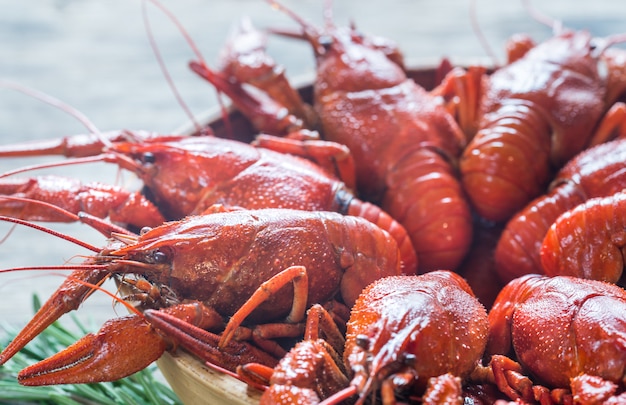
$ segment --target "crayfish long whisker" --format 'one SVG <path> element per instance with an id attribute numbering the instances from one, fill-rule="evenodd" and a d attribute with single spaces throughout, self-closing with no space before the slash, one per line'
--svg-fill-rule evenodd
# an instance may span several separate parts
<path id="1" fill-rule="evenodd" d="M 324 3 L 323 10 L 323 14 L 324 24 L 327 30 L 331 30 L 335 28 L 333 12 L 333 5 L 334 1 L 332 0 L 325 0 Z"/>
<path id="2" fill-rule="evenodd" d="M 70 159 L 63 161 L 59 162 L 45 163 L 27 166 L 6 172 L 0 174 L 0 178 L 8 177 L 13 175 L 30 171 L 35 170 L 58 167 L 63 166 L 68 166 L 73 164 L 77 164 L 97 162 L 101 162 L 105 161 L 109 155 L 98 155 L 96 156 L 86 157 Z"/>
<path id="3" fill-rule="evenodd" d="M 494 66 L 499 66 L 498 59 L 489 42 L 486 38 L 483 31 L 478 23 L 478 20 L 476 10 L 476 0 L 470 0 L 470 19 L 473 31 L 481 45 L 489 57 L 493 62 Z"/>
<path id="4" fill-rule="evenodd" d="M 19 224 L 12 224 L 12 225 L 5 235 L 1 238 L 0 239 L 0 244 L 1 244 L 8 240 L 8 239 L 11 235 L 15 229 L 18 225 Z"/>
<path id="5" fill-rule="evenodd" d="M 200 60 L 204 61 L 204 58 L 189 34 L 179 20 L 166 8 L 157 0 L 148 0 L 155 6 L 161 10 L 176 26 L 184 37 L 192 50 Z"/>
<path id="6" fill-rule="evenodd" d="M 103 136 L 101 132 L 91 120 L 84 114 L 75 108 L 57 98 L 26 86 L 7 80 L 0 80 L 0 86 L 21 92 L 22 93 L 35 98 L 54 107 L 61 109 L 63 111 L 68 113 L 84 125 L 91 133 L 96 134 L 102 143 L 107 146 L 111 145 L 110 141 Z"/>
<path id="7" fill-rule="evenodd" d="M 94 246 L 78 239 L 54 230 L 34 223 L 16 218 L 5 216 L 0 216 L 0 221 L 10 222 L 30 227 L 34 229 L 39 230 L 73 243 L 79 246 L 83 247 L 96 253 L 100 252 L 102 250 Z"/>
<path id="8" fill-rule="evenodd" d="M 18 267 L 6 269 L 1 269 L 0 273 L 6 273 L 18 271 L 46 270 L 56 270 L 60 271 L 73 270 L 105 270 L 109 267 L 107 265 L 89 264 L 79 264 L 75 265 L 62 265 L 40 266 L 30 266 Z"/>
<path id="9" fill-rule="evenodd" d="M 531 16 L 535 20 L 547 26 L 552 29 L 555 34 L 560 34 L 563 30 L 563 25 L 561 21 L 552 18 L 540 12 L 534 7 L 530 4 L 530 0 L 522 0 L 522 4 Z"/>
<path id="10" fill-rule="evenodd" d="M 311 38 L 316 36 L 317 29 L 293 11 L 288 8 L 284 5 L 275 0 L 266 0 L 270 5 L 271 7 L 284 13 L 298 23 L 302 28 L 304 32 L 305 36 Z"/>
<path id="11" fill-rule="evenodd" d="M 54 204 L 39 200 L 24 197 L 10 196 L 0 196 L 0 199 L 22 202 L 36 205 L 47 208 L 67 217 L 71 221 L 80 222 L 84 223 L 99 231 L 103 234 L 108 237 L 114 232 L 118 234 L 128 234 L 130 238 L 133 234 L 125 228 L 121 227 L 90 214 L 82 211 L 77 214 L 71 212 Z M 8 236 L 8 235 L 0 240 L 1 244 Z"/>
<path id="12" fill-rule="evenodd" d="M 201 132 L 203 128 L 197 121 L 175 85 L 163 59 L 153 34 L 147 13 L 146 0 L 142 1 L 142 13 L 144 24 L 151 47 L 163 74 L 176 99 L 183 109 L 186 114 L 193 123 L 197 131 Z M 161 4 L 155 0 L 150 0 L 152 4 L 159 8 L 177 27 L 192 50 L 200 60 L 203 60 L 201 53 L 190 36 L 174 15 Z"/>
<path id="13" fill-rule="evenodd" d="M 24 202 L 48 208 L 56 212 L 65 216 L 69 219 L 73 221 L 79 221 L 81 217 L 56 205 L 43 201 L 30 198 L 13 196 L 0 196 L 0 199 L 15 201 Z"/>

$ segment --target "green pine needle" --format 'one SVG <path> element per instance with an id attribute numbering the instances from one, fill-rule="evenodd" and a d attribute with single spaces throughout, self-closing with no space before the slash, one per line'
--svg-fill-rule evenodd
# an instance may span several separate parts
<path id="1" fill-rule="evenodd" d="M 108 383 L 63 385 L 36 387 L 23 387 L 17 381 L 16 376 L 21 369 L 46 358 L 65 348 L 82 337 L 62 326 L 59 322 L 55 322 L 4 365 L 0 367 L 0 404 L 78 405 L 114 404 L 165 405 L 177 405 L 181 403 L 169 386 L 156 379 L 157 367 L 153 365 L 124 379 Z M 6 333 L 0 336 L 0 347 L 5 347 L 19 332 L 13 328 L 3 327 Z M 70 315 L 76 327 L 85 334 L 91 332 L 75 316 Z M 35 295 L 33 299 L 33 305 L 35 312 L 40 306 L 39 298 Z"/>

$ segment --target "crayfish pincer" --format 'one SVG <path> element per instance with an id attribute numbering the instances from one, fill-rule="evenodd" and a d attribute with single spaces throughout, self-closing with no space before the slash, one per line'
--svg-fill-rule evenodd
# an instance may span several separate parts
<path id="1" fill-rule="evenodd" d="M 401 274 L 400 254 L 396 242 L 388 233 L 365 219 L 328 212 L 316 212 L 282 209 L 232 210 L 187 217 L 179 221 L 169 222 L 136 235 L 128 234 L 113 234 L 114 242 L 105 250 L 91 247 L 97 254 L 87 259 L 85 264 L 63 266 L 75 271 L 40 310 L 18 336 L 0 355 L 0 363 L 4 363 L 39 333 L 62 315 L 77 307 L 99 281 L 111 275 L 135 289 L 133 301 L 148 295 L 152 299 L 143 303 L 142 308 L 151 307 L 188 322 L 198 322 L 198 316 L 177 315 L 177 309 L 191 302 L 202 317 L 200 327 L 206 327 L 206 319 L 216 312 L 219 318 L 233 316 L 258 289 L 266 291 L 267 283 L 292 268 L 289 274 L 300 274 L 297 269 L 306 269 L 305 288 L 288 287 L 279 287 L 247 317 L 248 325 L 266 322 L 280 322 L 287 315 L 287 322 L 298 323 L 304 319 L 306 307 L 338 298 L 351 307 L 364 287 L 382 277 Z M 164 332 L 138 314 L 110 322 L 96 335 L 89 335 L 59 354 L 23 370 L 19 375 L 20 383 L 31 385 L 112 381 L 142 369 L 158 358 L 177 337 Z M 275 358 L 267 354 L 261 359 L 255 358 L 257 352 L 266 353 L 248 342 L 235 342 L 244 346 L 240 353 L 225 345 L 212 362 L 232 370 L 239 364 L 255 361 L 274 366 Z M 217 334 L 223 330 L 223 320 L 210 323 Z M 166 298 L 141 292 L 168 291 Z M 137 286 L 145 282 L 157 288 L 138 290 Z M 122 350 L 125 358 L 122 363 L 116 358 Z M 8 221 L 27 223 L 22 220 L 3 218 Z M 142 337 L 136 338 L 139 328 L 143 332 Z M 134 281 L 132 275 L 144 277 Z"/>
<path id="2" fill-rule="evenodd" d="M 566 276 L 550 277 L 533 274 L 514 279 L 502 289 L 489 314 L 490 336 L 486 353 L 492 356 L 491 365 L 498 388 L 513 400 L 544 403 L 613 404 L 626 402 L 625 382 L 626 378 L 626 292 L 615 284 Z M 519 363 L 505 356 L 513 353 Z M 541 385 L 535 385 L 530 378 L 536 379 Z"/>

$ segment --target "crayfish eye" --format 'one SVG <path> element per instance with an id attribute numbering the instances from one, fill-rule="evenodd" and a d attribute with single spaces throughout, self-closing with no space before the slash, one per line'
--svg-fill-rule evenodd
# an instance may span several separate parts
<path id="1" fill-rule="evenodd" d="M 328 51 L 331 47 L 333 43 L 333 39 L 331 36 L 327 35 L 321 35 L 318 40 L 319 45 L 320 45 L 324 52 Z"/>
<path id="2" fill-rule="evenodd" d="M 155 264 L 160 264 L 165 263 L 169 261 L 169 255 L 165 252 L 161 250 L 157 249 L 155 251 L 149 252 L 146 258 L 146 261 Z"/>
<path id="3" fill-rule="evenodd" d="M 152 229 L 152 227 L 144 226 L 146 227 L 142 227 L 139 233 L 140 235 L 140 236 L 145 234 L 151 231 Z"/>
<path id="4" fill-rule="evenodd" d="M 404 353 L 401 358 L 401 361 L 404 365 L 411 366 L 415 365 L 417 361 L 417 359 L 415 355 L 411 353 Z"/>
<path id="5" fill-rule="evenodd" d="M 359 334 L 356 338 L 355 342 L 357 346 L 364 350 L 368 350 L 370 342 L 370 340 L 368 336 L 363 334 Z"/>
<path id="6" fill-rule="evenodd" d="M 143 163 L 150 164 L 155 163 L 156 159 L 155 155 L 153 153 L 149 152 L 144 152 L 141 159 Z"/>

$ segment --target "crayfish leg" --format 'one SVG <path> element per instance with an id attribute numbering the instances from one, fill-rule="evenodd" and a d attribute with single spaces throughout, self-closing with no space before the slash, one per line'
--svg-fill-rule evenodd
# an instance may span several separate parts
<path id="1" fill-rule="evenodd" d="M 264 393 L 261 399 L 261 404 L 319 403 L 321 399 L 327 398 L 348 386 L 349 381 L 343 370 L 342 363 L 337 355 L 327 342 L 321 339 L 315 340 L 305 340 L 298 343 L 279 363 L 275 368 L 270 381 L 270 387 Z"/>
<path id="2" fill-rule="evenodd" d="M 433 377 L 429 379 L 427 389 L 421 401 L 425 404 L 454 404 L 459 405 L 463 404 L 463 392 L 460 378 L 448 373 L 437 377 Z"/>
<path id="3" fill-rule="evenodd" d="M 283 153 L 286 153 L 302 157 L 313 161 L 323 168 L 331 175 L 336 176 L 345 183 L 350 190 L 356 190 L 356 169 L 354 159 L 348 148 L 344 145 L 334 142 L 317 139 L 297 139 L 294 137 L 285 138 L 264 134 L 260 134 L 255 138 L 254 145 Z"/>
<path id="4" fill-rule="evenodd" d="M 231 318 L 226 327 L 220 340 L 219 346 L 223 347 L 228 344 L 236 330 L 250 313 L 290 281 L 294 282 L 294 300 L 291 311 L 287 318 L 287 323 L 295 323 L 304 319 L 308 295 L 308 278 L 306 270 L 303 266 L 291 266 L 270 278 L 262 284 Z"/>
<path id="5" fill-rule="evenodd" d="M 205 330 L 175 316 L 162 311 L 154 310 L 145 310 L 144 315 L 152 325 L 166 335 L 174 343 L 183 347 L 189 352 L 202 360 L 232 372 L 241 364 L 258 363 L 271 367 L 277 364 L 278 360 L 265 352 L 246 342 L 241 342 L 234 340 L 230 341 L 225 347 L 218 347 L 220 336 Z"/>

